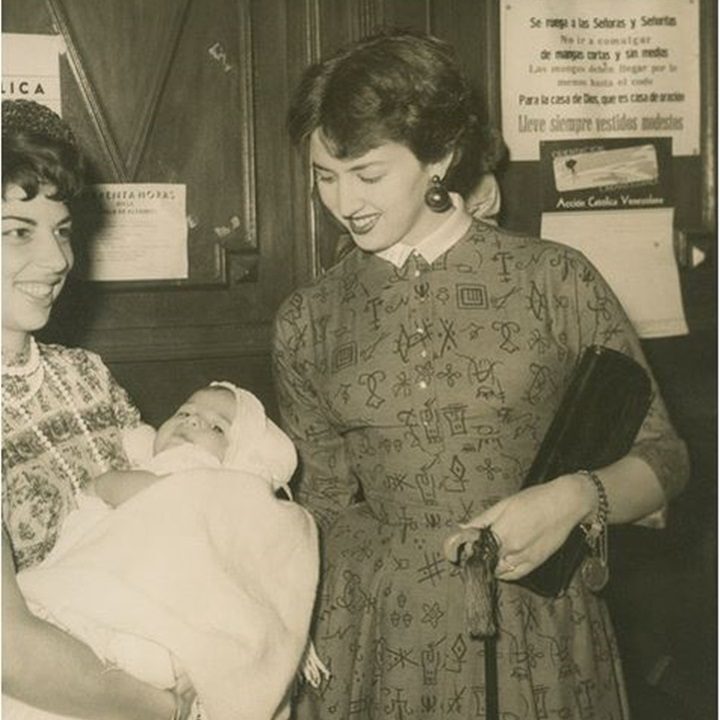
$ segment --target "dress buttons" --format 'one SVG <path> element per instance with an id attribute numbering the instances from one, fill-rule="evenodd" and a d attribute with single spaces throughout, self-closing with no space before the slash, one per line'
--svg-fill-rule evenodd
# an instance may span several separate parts
<path id="1" fill-rule="evenodd" d="M 428 353 L 427 352 L 426 350 L 422 350 L 420 354 L 422 358 L 426 358 Z"/>
<path id="2" fill-rule="evenodd" d="M 420 335 L 424 335 L 424 328 L 420 327 L 419 326 L 416 330 L 416 332 Z"/>
<path id="3" fill-rule="evenodd" d="M 417 268 L 414 272 L 414 277 L 419 278 L 421 274 L 420 270 L 417 270 Z"/>
<path id="4" fill-rule="evenodd" d="M 426 389 L 427 387 L 427 383 L 424 381 L 420 381 L 418 384 L 421 389 Z"/>

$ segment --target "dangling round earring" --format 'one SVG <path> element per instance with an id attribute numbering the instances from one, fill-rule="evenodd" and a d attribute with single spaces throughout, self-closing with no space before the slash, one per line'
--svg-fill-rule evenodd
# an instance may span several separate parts
<path id="1" fill-rule="evenodd" d="M 442 213 L 446 211 L 452 207 L 452 202 L 450 196 L 441 179 L 438 175 L 434 175 L 431 181 L 431 185 L 426 192 L 424 198 L 426 204 L 433 212 Z"/>

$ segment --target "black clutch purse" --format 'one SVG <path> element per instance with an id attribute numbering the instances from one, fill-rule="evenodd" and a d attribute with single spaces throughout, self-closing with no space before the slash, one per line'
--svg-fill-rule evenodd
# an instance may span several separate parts
<path id="1" fill-rule="evenodd" d="M 578 470 L 596 470 L 619 460 L 630 450 L 646 414 L 652 398 L 651 382 L 645 369 L 630 357 L 609 348 L 594 345 L 587 348 L 580 359 L 558 409 L 522 486 L 529 487 Z M 589 549 L 580 527 L 576 527 L 557 551 L 533 571 L 515 582 L 544 596 L 555 597 L 564 592 Z"/>

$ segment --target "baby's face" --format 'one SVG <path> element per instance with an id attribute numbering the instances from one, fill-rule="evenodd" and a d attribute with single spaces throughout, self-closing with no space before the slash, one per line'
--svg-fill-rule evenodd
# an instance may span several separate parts
<path id="1" fill-rule="evenodd" d="M 187 442 L 200 447 L 211 453 L 222 462 L 225 456 L 229 442 L 229 432 L 236 413 L 236 402 L 234 393 L 226 388 L 204 388 L 196 392 L 167 420 L 158 428 L 154 445 L 155 454 Z"/>

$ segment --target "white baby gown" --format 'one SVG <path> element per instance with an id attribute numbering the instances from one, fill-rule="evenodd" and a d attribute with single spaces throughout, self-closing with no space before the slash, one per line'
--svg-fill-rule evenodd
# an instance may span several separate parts
<path id="1" fill-rule="evenodd" d="M 144 466 L 167 476 L 113 510 L 94 498 L 85 498 L 78 513 L 71 515 L 53 552 L 41 564 L 18 574 L 18 583 L 33 612 L 53 622 L 88 644 L 101 659 L 159 687 L 175 687 L 179 673 L 187 674 L 210 720 L 269 720 L 289 717 L 289 691 L 308 649 L 308 634 L 318 577 L 317 530 L 310 514 L 293 502 L 276 498 L 275 488 L 288 482 L 297 458 L 289 439 L 269 420 L 255 397 L 224 382 L 236 394 L 238 405 L 229 451 L 223 464 L 197 447 L 184 445 L 158 455 Z M 20 703 L 3 698 L 3 716 L 9 718 L 58 718 L 25 705 L 33 714 L 19 713 Z"/>

